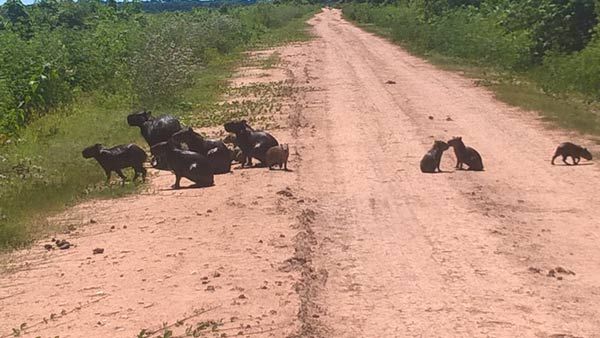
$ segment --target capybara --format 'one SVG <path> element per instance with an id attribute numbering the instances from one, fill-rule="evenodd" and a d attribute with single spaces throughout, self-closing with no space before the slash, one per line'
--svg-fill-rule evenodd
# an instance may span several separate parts
<path id="1" fill-rule="evenodd" d="M 165 170 L 171 170 L 175 174 L 176 178 L 173 188 L 180 189 L 180 179 L 184 177 L 196 183 L 196 186 L 202 187 L 206 187 L 214 185 L 214 177 L 212 168 L 206 156 L 198 153 L 187 150 L 183 150 L 177 147 L 175 143 L 171 141 L 161 142 L 153 146 L 152 150 L 156 157 L 157 167 L 164 168 L 168 168 Z"/>
<path id="2" fill-rule="evenodd" d="M 197 133 L 191 128 L 184 128 L 171 136 L 171 139 L 177 144 L 185 143 L 190 151 L 196 152 L 207 157 L 213 169 L 214 174 L 223 174 L 231 172 L 231 152 L 224 142 L 220 140 L 206 139 L 201 135 Z"/>
<path id="3" fill-rule="evenodd" d="M 242 163 L 243 168 L 245 165 L 252 166 L 252 158 L 259 160 L 262 164 L 266 164 L 266 153 L 271 147 L 279 145 L 277 141 L 273 136 L 266 132 L 262 131 L 256 131 L 247 124 L 246 120 L 237 121 L 229 122 L 224 125 L 225 130 L 236 135 L 236 143 L 244 153 L 245 159 Z"/>
<path id="4" fill-rule="evenodd" d="M 152 116 L 150 111 L 143 111 L 141 112 L 128 115 L 127 121 L 130 126 L 136 126 L 140 128 L 142 135 L 150 147 L 151 147 L 158 143 L 167 141 L 173 134 L 181 129 L 181 125 L 178 119 L 169 115 L 165 115 L 157 117 L 156 118 Z"/>
<path id="5" fill-rule="evenodd" d="M 424 155 L 420 163 L 420 168 L 423 173 L 435 173 L 436 171 L 441 172 L 440 163 L 443 152 L 449 149 L 449 145 L 442 141 L 434 141 L 432 148 Z"/>
<path id="6" fill-rule="evenodd" d="M 266 156 L 266 163 L 270 170 L 272 170 L 274 165 L 279 165 L 279 169 L 283 169 L 287 171 L 287 163 L 289 155 L 289 148 L 287 144 L 283 144 L 276 146 L 272 147 L 267 151 Z"/>
<path id="7" fill-rule="evenodd" d="M 121 179 L 124 185 L 126 178 L 121 169 L 132 167 L 135 171 L 134 181 L 140 173 L 142 176 L 142 181 L 145 181 L 146 174 L 146 170 L 143 165 L 147 158 L 145 151 L 135 144 L 118 145 L 112 148 L 105 148 L 100 144 L 96 144 L 86 148 L 82 152 L 82 156 L 85 158 L 95 158 L 105 172 L 107 177 L 107 182 L 109 182 L 112 171 L 116 172 Z"/>
<path id="8" fill-rule="evenodd" d="M 462 137 L 455 137 L 448 141 L 448 145 L 454 147 L 454 152 L 457 159 L 456 169 L 463 169 L 463 164 L 466 164 L 468 166 L 468 170 L 478 171 L 482 171 L 484 169 L 481 156 L 476 150 L 470 147 L 466 147 L 462 140 Z"/>
<path id="9" fill-rule="evenodd" d="M 580 156 L 587 160 L 592 160 L 592 155 L 587 149 L 573 143 L 569 142 L 565 142 L 560 144 L 557 148 L 551 161 L 551 164 L 554 165 L 554 161 L 558 156 L 562 156 L 562 161 L 567 165 L 571 165 L 566 161 L 567 157 L 571 157 L 574 165 L 577 165 L 580 161 Z"/>

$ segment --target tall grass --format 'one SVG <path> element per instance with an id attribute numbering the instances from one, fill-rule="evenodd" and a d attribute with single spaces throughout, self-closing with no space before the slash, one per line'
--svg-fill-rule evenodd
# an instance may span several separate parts
<path id="1" fill-rule="evenodd" d="M 33 109 L 34 115 L 19 121 L 20 108 L 18 101 L 19 91 L 10 80 L 0 76 L 0 89 L 10 87 L 8 94 L 0 97 L 0 112 L 5 120 L 16 117 L 19 129 L 0 138 L 0 249 L 17 247 L 28 243 L 44 230 L 46 215 L 89 196 L 119 196 L 139 190 L 139 185 L 130 183 L 123 187 L 118 184 L 104 185 L 104 173 L 93 160 L 84 160 L 80 154 L 83 148 L 94 143 L 109 145 L 134 142 L 144 144 L 138 129 L 129 127 L 125 116 L 133 110 L 144 107 L 154 109 L 157 114 L 169 113 L 185 117 L 191 114 L 198 115 L 205 121 L 213 120 L 206 114 L 214 114 L 214 110 L 203 110 L 217 101 L 224 90 L 226 80 L 243 51 L 253 46 L 280 42 L 292 37 L 305 37 L 303 21 L 307 14 L 311 13 L 317 8 L 310 6 L 260 5 L 269 11 L 267 16 L 253 7 L 233 8 L 224 14 L 217 11 L 199 10 L 188 13 L 138 14 L 128 16 L 122 25 L 112 28 L 100 23 L 94 24 L 93 33 L 81 32 L 81 28 L 72 30 L 74 45 L 67 50 L 81 49 L 81 55 L 67 55 L 77 60 L 62 60 L 73 72 L 56 74 L 55 83 L 68 82 L 62 89 L 70 98 L 50 107 L 40 105 L 40 111 Z M 13 61 L 21 68 L 37 76 L 47 74 L 28 70 L 42 65 L 42 71 L 52 72 L 60 62 L 54 63 L 50 70 L 43 68 L 45 54 L 41 53 L 39 57 L 23 53 L 20 59 Z M 53 28 L 57 38 L 66 39 L 67 27 Z M 0 32 L 0 39 L 23 39 L 16 33 Z M 76 84 L 60 77 L 66 74 L 78 74 Z M 3 72 L 14 77 L 20 75 L 11 73 L 17 66 L 11 65 Z M 1 47 L 0 53 L 15 53 L 17 49 Z M 103 60 L 107 63 L 105 69 L 97 67 Z M 24 94 L 31 89 L 28 82 L 24 87 Z M 100 82 L 93 76 L 108 77 Z M 95 41 L 93 35 L 104 36 Z M 133 173 L 125 173 L 131 178 Z"/>

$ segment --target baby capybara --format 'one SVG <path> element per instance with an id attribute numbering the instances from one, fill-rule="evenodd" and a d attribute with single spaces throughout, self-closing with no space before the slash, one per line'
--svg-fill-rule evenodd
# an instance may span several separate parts
<path id="1" fill-rule="evenodd" d="M 124 185 L 126 178 L 121 170 L 130 167 L 135 170 L 134 181 L 140 173 L 142 176 L 142 181 L 145 181 L 146 174 L 146 170 L 143 165 L 147 158 L 145 151 L 135 144 L 118 145 L 112 148 L 105 148 L 100 144 L 96 144 L 86 148 L 82 152 L 82 156 L 85 158 L 95 158 L 100 165 L 105 171 L 107 178 L 107 183 L 110 179 L 112 171 L 116 172 L 119 177 L 123 180 L 122 182 Z"/>
<path id="2" fill-rule="evenodd" d="M 269 148 L 266 154 L 266 159 L 267 165 L 271 171 L 274 165 L 278 165 L 281 170 L 282 168 L 287 171 L 287 163 L 289 155 L 289 148 L 287 144 L 283 144 Z"/>
<path id="3" fill-rule="evenodd" d="M 468 170 L 478 171 L 482 171 L 484 169 L 481 156 L 476 150 L 470 147 L 465 146 L 462 140 L 462 137 L 455 137 L 448 141 L 448 145 L 453 147 L 457 160 L 456 169 L 463 169 L 463 164 L 466 164 L 468 166 Z"/>
<path id="4" fill-rule="evenodd" d="M 551 164 L 554 165 L 554 161 L 558 156 L 562 156 L 562 161 L 567 165 L 571 165 L 566 161 L 567 157 L 571 157 L 574 165 L 578 164 L 580 160 L 580 156 L 587 160 L 592 160 L 592 155 L 587 149 L 575 144 L 569 142 L 565 142 L 560 144 L 557 148 L 551 161 Z"/>
<path id="5" fill-rule="evenodd" d="M 431 149 L 425 154 L 420 163 L 420 168 L 423 173 L 435 173 L 436 171 L 441 172 L 440 163 L 443 152 L 449 149 L 449 145 L 442 141 L 435 141 Z"/>

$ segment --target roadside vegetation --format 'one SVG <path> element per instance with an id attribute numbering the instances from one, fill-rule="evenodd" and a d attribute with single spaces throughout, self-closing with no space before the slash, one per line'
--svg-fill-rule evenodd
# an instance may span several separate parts
<path id="1" fill-rule="evenodd" d="M 419 1 L 399 0 L 391 3 L 365 2 L 350 2 L 342 5 L 345 17 L 391 39 L 416 54 L 426 57 L 436 64 L 465 71 L 467 75 L 482 79 L 481 84 L 488 86 L 495 91 L 500 99 L 512 104 L 538 110 L 547 118 L 563 126 L 591 134 L 600 135 L 600 29 L 598 22 L 600 4 L 599 0 L 528 0 L 522 1 L 500 0 L 441 0 Z"/>
<path id="2" fill-rule="evenodd" d="M 77 2 L 44 0 L 27 7 L 18 1 L 10 0 L 0 7 L 0 74 L 0 249 L 19 246 L 30 242 L 45 224 L 42 216 L 87 196 L 118 196 L 138 190 L 138 186 L 130 183 L 124 187 L 103 184 L 105 177 L 95 162 L 81 158 L 81 149 L 96 142 L 111 145 L 132 142 L 144 145 L 137 129 L 128 126 L 125 118 L 128 113 L 142 109 L 178 115 L 186 122 L 197 121 L 207 124 L 221 122 L 211 116 L 219 113 L 217 101 L 226 88 L 226 81 L 245 50 L 308 37 L 303 21 L 318 8 L 308 5 L 263 4 L 215 9 L 200 8 L 187 12 L 144 13 L 137 2 L 116 3 L 81 0 Z"/>

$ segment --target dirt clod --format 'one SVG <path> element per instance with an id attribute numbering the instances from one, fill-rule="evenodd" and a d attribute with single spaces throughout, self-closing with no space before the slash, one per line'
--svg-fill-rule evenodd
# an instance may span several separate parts
<path id="1" fill-rule="evenodd" d="M 289 188 L 286 188 L 286 189 L 278 191 L 276 194 L 284 196 L 289 198 L 293 197 L 293 193 L 291 192 Z"/>
<path id="2" fill-rule="evenodd" d="M 103 254 L 104 252 L 104 248 L 95 248 L 94 250 L 93 248 L 93 253 L 94 255 L 99 254 Z"/>

